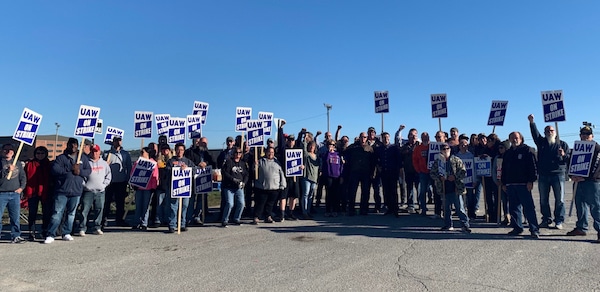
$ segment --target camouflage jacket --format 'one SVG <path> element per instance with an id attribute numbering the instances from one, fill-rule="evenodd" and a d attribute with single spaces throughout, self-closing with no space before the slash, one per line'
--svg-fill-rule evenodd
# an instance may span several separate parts
<path id="1" fill-rule="evenodd" d="M 466 194 L 466 190 L 464 180 L 466 173 L 466 169 L 464 164 L 462 160 L 455 155 L 451 155 L 448 159 L 450 163 L 450 171 L 444 176 L 455 175 L 456 195 L 462 195 Z M 443 183 L 440 177 L 443 173 L 440 173 L 439 165 L 443 163 L 437 156 L 430 171 L 430 175 L 434 182 L 435 187 L 434 190 L 440 195 L 444 195 L 443 190 Z"/>

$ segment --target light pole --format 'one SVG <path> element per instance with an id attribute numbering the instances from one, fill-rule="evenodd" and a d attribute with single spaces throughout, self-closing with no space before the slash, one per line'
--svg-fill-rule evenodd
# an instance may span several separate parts
<path id="1" fill-rule="evenodd" d="M 324 103 L 325 108 L 326 106 L 327 112 L 327 132 L 330 132 L 330 118 L 329 113 L 332 108 L 332 105 L 330 104 Z"/>
<path id="2" fill-rule="evenodd" d="M 58 134 L 58 132 L 60 125 L 59 123 L 55 122 L 56 130 L 55 140 L 54 149 L 54 159 L 56 159 L 57 155 L 56 156 L 57 150 Z"/>

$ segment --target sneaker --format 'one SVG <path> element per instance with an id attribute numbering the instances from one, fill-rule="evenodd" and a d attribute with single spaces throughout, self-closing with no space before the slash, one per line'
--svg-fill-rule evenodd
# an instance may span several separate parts
<path id="1" fill-rule="evenodd" d="M 221 227 L 226 228 L 228 227 L 228 224 L 226 222 L 222 222 L 221 225 Z"/>
<path id="2" fill-rule="evenodd" d="M 514 229 L 507 233 L 507 235 L 511 235 L 514 236 L 519 235 L 524 231 L 521 229 L 515 229 L 517 228 Z"/>
<path id="3" fill-rule="evenodd" d="M 289 215 L 289 220 L 290 220 L 294 221 L 298 219 L 293 213 Z"/>
<path id="4" fill-rule="evenodd" d="M 445 226 L 440 229 L 442 231 L 452 231 L 455 229 L 451 226 Z"/>
<path id="5" fill-rule="evenodd" d="M 24 243 L 26 243 L 26 240 L 23 238 L 19 236 L 18 236 L 13 239 L 12 239 L 11 243 L 19 244 Z"/>
<path id="6" fill-rule="evenodd" d="M 230 224 L 234 225 L 238 225 L 236 226 L 242 225 L 241 221 L 237 220 L 239 221 L 235 221 L 235 220 Z"/>
<path id="7" fill-rule="evenodd" d="M 416 212 L 414 207 L 409 207 L 408 209 L 408 213 L 411 214 L 415 214 Z"/>
<path id="8" fill-rule="evenodd" d="M 272 216 L 268 216 L 264 221 L 264 223 L 274 223 L 274 220 L 270 217 Z"/>
<path id="9" fill-rule="evenodd" d="M 94 231 L 93 234 L 98 235 L 103 235 L 104 234 L 102 230 L 98 229 Z"/>
<path id="10" fill-rule="evenodd" d="M 181 232 L 185 232 L 189 230 L 188 229 L 187 227 L 181 227 L 180 230 Z"/>
<path id="11" fill-rule="evenodd" d="M 167 233 L 175 233 L 175 229 L 170 227 L 169 227 L 167 231 Z"/>
<path id="12" fill-rule="evenodd" d="M 259 218 L 257 217 L 255 217 L 251 223 L 253 225 L 258 225 L 259 223 Z"/>
<path id="13" fill-rule="evenodd" d="M 567 232 L 566 236 L 586 236 L 587 234 L 586 232 L 576 228 L 571 231 Z"/>
<path id="14" fill-rule="evenodd" d="M 557 223 L 555 226 L 556 229 L 561 230 L 564 228 L 562 223 Z"/>
<path id="15" fill-rule="evenodd" d="M 472 231 L 469 227 L 463 226 L 462 229 L 463 232 L 467 233 L 471 233 Z"/>
<path id="16" fill-rule="evenodd" d="M 531 238 L 534 239 L 539 239 L 540 237 L 540 236 L 539 232 L 532 232 L 531 234 Z"/>
<path id="17" fill-rule="evenodd" d="M 62 238 L 64 241 L 72 241 L 74 240 L 72 236 L 69 234 L 64 235 Z"/>
<path id="18" fill-rule="evenodd" d="M 548 228 L 549 226 L 549 222 L 544 220 L 544 221 L 541 222 L 539 226 L 539 228 Z"/>
<path id="19" fill-rule="evenodd" d="M 44 242 L 44 244 L 50 244 L 54 242 L 54 238 L 49 236 L 48 238 L 47 236 Z"/>
<path id="20" fill-rule="evenodd" d="M 86 232 L 84 230 L 80 230 L 82 231 L 79 231 L 78 235 L 82 237 L 85 237 L 86 236 Z"/>

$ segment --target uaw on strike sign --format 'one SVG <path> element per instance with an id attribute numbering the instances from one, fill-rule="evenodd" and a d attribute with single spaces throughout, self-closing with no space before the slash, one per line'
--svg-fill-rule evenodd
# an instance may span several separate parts
<path id="1" fill-rule="evenodd" d="M 28 145 L 32 146 L 43 116 L 27 108 L 24 108 L 23 112 L 20 118 L 19 122 L 12 138 L 15 140 L 22 142 Z"/>
<path id="2" fill-rule="evenodd" d="M 171 198 L 187 198 L 191 197 L 192 191 L 192 177 L 193 167 L 186 167 L 185 169 L 180 167 L 173 167 L 171 174 Z"/>
<path id="3" fill-rule="evenodd" d="M 544 115 L 544 121 L 548 123 L 549 122 L 554 122 L 565 121 L 566 119 L 564 105 L 563 93 L 562 90 L 555 90 L 551 91 L 541 91 L 542 100 Z"/>
<path id="4" fill-rule="evenodd" d="M 100 108 L 85 105 L 81 105 L 79 110 L 78 117 L 74 134 L 75 136 L 93 138 L 96 130 L 96 126 L 99 116 Z"/>
<path id="5" fill-rule="evenodd" d="M 590 174 L 592 159 L 594 153 L 596 142 L 594 141 L 575 141 L 571 158 L 570 164 L 569 171 L 568 175 L 573 176 L 588 177 Z"/>

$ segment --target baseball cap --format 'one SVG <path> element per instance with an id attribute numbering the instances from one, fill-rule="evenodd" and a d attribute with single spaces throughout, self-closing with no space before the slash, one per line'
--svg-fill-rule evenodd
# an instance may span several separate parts
<path id="1" fill-rule="evenodd" d="M 234 142 L 234 138 L 230 136 L 226 138 L 226 142 Z"/>
<path id="2" fill-rule="evenodd" d="M 3 145 L 2 148 L 3 149 L 15 151 L 15 149 L 14 145 L 10 143 L 7 143 Z"/>
<path id="3" fill-rule="evenodd" d="M 369 127 L 368 130 L 369 133 L 371 131 L 376 132 L 375 128 L 373 127 Z"/>
<path id="4" fill-rule="evenodd" d="M 100 152 L 100 146 L 96 144 L 92 146 L 91 151 L 94 152 Z"/>
<path id="5" fill-rule="evenodd" d="M 295 140 L 295 136 L 292 134 L 291 134 L 287 136 L 287 140 Z"/>
<path id="6" fill-rule="evenodd" d="M 269 138 L 267 139 L 267 143 L 274 143 L 273 139 Z"/>
<path id="7" fill-rule="evenodd" d="M 580 135 L 592 135 L 593 133 L 592 128 L 588 126 L 584 126 L 584 127 L 580 129 Z"/>
<path id="8" fill-rule="evenodd" d="M 164 143 L 166 144 L 161 144 L 160 146 L 160 150 L 167 149 L 171 150 L 170 149 L 170 148 L 169 144 L 168 144 Z"/>

